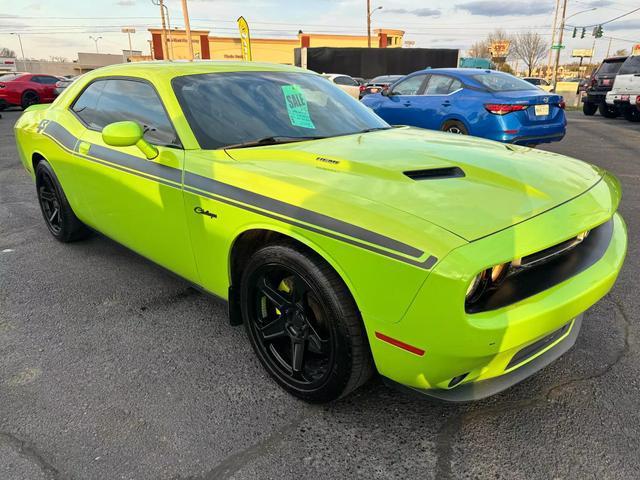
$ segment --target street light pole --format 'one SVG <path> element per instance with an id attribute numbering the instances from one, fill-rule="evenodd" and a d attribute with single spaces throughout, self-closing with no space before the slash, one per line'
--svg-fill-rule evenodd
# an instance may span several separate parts
<path id="1" fill-rule="evenodd" d="M 553 46 L 555 42 L 555 39 L 557 27 L 557 20 L 560 7 L 560 0 L 556 0 L 556 5 L 552 31 L 551 46 Z M 553 50 L 550 48 L 545 76 L 548 81 L 551 67 L 552 58 Z"/>
<path id="2" fill-rule="evenodd" d="M 15 32 L 12 32 L 11 35 L 15 35 L 18 37 L 21 53 L 23 62 L 25 59 L 24 52 L 20 34 Z"/>
<path id="3" fill-rule="evenodd" d="M 193 62 L 194 56 L 194 52 L 191 35 L 190 23 L 187 4 L 187 0 L 182 0 L 182 7 L 183 13 L 188 46 L 189 60 Z"/>
<path id="4" fill-rule="evenodd" d="M 103 38 L 100 36 L 96 37 L 90 36 L 88 37 L 93 40 L 95 43 L 96 53 L 99 53 L 98 46 L 98 41 Z"/>
<path id="5" fill-rule="evenodd" d="M 370 0 L 367 0 L 367 32 L 368 44 L 368 48 L 371 48 L 371 17 L 375 11 L 382 9 L 384 7 L 380 6 L 376 7 L 373 11 L 371 11 L 370 6 Z"/>

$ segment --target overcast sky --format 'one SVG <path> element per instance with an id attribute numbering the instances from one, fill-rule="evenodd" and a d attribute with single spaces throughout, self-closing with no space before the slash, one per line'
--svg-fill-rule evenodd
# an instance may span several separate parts
<path id="1" fill-rule="evenodd" d="M 26 57 L 47 58 L 53 55 L 75 60 L 78 52 L 95 52 L 95 44 L 88 36 L 101 36 L 98 46 L 102 53 L 119 53 L 128 47 L 126 35 L 119 32 L 122 26 L 133 26 L 138 30 L 133 39 L 134 48 L 148 53 L 149 27 L 160 26 L 159 8 L 148 0 L 0 0 L 0 47 L 9 47 L 20 55 L 17 37 L 9 32 L 20 32 Z M 467 48 L 475 41 L 483 38 L 497 26 L 513 33 L 529 30 L 537 31 L 550 41 L 555 0 L 395 0 L 372 0 L 373 7 L 382 6 L 372 17 L 373 27 L 399 28 L 406 31 L 405 40 L 414 40 L 417 47 Z M 252 1 L 210 0 L 189 0 L 192 28 L 211 30 L 212 35 L 237 36 L 236 18 L 242 15 L 248 20 L 253 37 L 294 37 L 300 28 L 305 32 L 366 34 L 366 0 L 256 0 Z M 606 21 L 640 6 L 638 0 L 568 0 L 568 15 L 595 7 L 594 11 L 579 14 L 567 21 L 569 25 L 591 25 Z M 614 37 L 611 51 L 621 48 L 630 49 L 634 43 L 640 43 L 640 10 L 624 18 L 604 26 L 604 35 Z M 593 40 L 589 26 L 585 39 L 572 39 L 570 31 L 566 36 L 566 57 L 573 48 L 592 48 Z M 164 0 L 170 11 L 172 26 L 183 27 L 181 0 Z M 596 57 L 601 58 L 606 52 L 609 40 L 604 38 L 596 40 Z"/>

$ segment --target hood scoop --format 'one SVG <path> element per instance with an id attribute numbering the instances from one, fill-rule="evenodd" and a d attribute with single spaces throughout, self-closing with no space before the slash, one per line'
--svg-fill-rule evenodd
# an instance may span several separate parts
<path id="1" fill-rule="evenodd" d="M 436 168 L 417 170 L 402 172 L 408 177 L 416 181 L 429 180 L 464 177 L 465 175 L 464 171 L 458 167 L 442 167 L 440 168 Z"/>

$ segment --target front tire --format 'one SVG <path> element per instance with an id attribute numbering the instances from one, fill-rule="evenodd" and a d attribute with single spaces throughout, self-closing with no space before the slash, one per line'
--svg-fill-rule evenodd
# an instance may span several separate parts
<path id="1" fill-rule="evenodd" d="M 312 403 L 329 402 L 345 396 L 366 382 L 371 375 L 372 365 L 368 344 L 356 304 L 342 279 L 327 263 L 313 252 L 308 252 L 291 243 L 267 245 L 255 252 L 249 260 L 241 276 L 240 297 L 243 321 L 251 344 L 262 365 L 278 384 L 295 396 Z"/>
<path id="2" fill-rule="evenodd" d="M 584 115 L 589 116 L 593 116 L 596 112 L 598 109 L 598 105 L 590 102 L 584 102 L 583 105 L 583 111 Z"/>
<path id="3" fill-rule="evenodd" d="M 85 238 L 89 234 L 89 230 L 75 215 L 54 172 L 49 163 L 45 160 L 41 160 L 37 165 L 36 170 L 36 186 L 38 198 L 42 214 L 46 224 L 51 234 L 58 240 L 64 243 L 71 242 Z"/>
<path id="4" fill-rule="evenodd" d="M 609 105 L 605 102 L 601 102 L 598 108 L 600 115 L 606 118 L 617 118 L 620 114 L 619 110 L 616 106 Z"/>

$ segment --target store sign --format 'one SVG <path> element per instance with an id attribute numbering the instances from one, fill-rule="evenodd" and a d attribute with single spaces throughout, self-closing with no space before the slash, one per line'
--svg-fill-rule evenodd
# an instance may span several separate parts
<path id="1" fill-rule="evenodd" d="M 492 42 L 489 48 L 492 57 L 507 57 L 509 53 L 510 44 L 510 40 L 500 40 Z"/>
<path id="2" fill-rule="evenodd" d="M 637 44 L 633 46 L 632 51 L 632 55 L 640 55 L 640 44 Z"/>
<path id="3" fill-rule="evenodd" d="M 572 51 L 572 57 L 589 58 L 593 57 L 593 51 L 590 49 L 575 49 L 573 50 Z"/>

